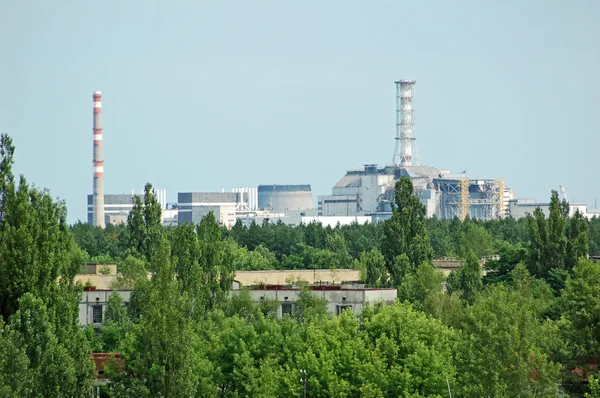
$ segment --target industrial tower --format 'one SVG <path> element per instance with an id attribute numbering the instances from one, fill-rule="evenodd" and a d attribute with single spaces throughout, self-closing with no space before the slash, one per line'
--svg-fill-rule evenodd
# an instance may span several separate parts
<path id="1" fill-rule="evenodd" d="M 418 165 L 418 155 L 415 140 L 412 102 L 414 86 L 416 82 L 412 80 L 400 80 L 395 82 L 396 86 L 396 124 L 397 128 L 395 140 L 396 140 L 393 161 L 393 166 L 400 167 Z"/>
<path id="2" fill-rule="evenodd" d="M 93 226 L 105 227 L 104 206 L 104 184 L 103 161 L 103 147 L 102 124 L 102 95 L 100 91 L 96 91 L 93 95 L 93 221 Z"/>

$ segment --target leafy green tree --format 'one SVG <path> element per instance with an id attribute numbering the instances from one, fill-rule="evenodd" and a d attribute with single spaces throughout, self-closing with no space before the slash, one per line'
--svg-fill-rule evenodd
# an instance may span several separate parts
<path id="1" fill-rule="evenodd" d="M 500 258 L 497 260 L 488 260 L 485 264 L 485 268 L 487 272 L 483 280 L 484 284 L 492 284 L 506 282 L 510 279 L 511 273 L 518 264 L 527 262 L 528 256 L 528 252 L 526 247 L 522 244 L 513 245 L 507 242 L 499 242 L 497 252 Z"/>
<path id="2" fill-rule="evenodd" d="M 426 262 L 418 266 L 417 271 L 409 273 L 403 280 L 401 284 L 398 288 L 398 299 L 402 301 L 406 300 L 413 304 L 415 308 L 421 311 L 425 311 L 427 298 L 431 295 L 434 295 L 441 292 L 444 279 L 442 272 Z"/>
<path id="3" fill-rule="evenodd" d="M 409 177 L 402 177 L 396 184 L 395 199 L 392 208 L 392 218 L 384 222 L 383 227 L 384 238 L 381 244 L 381 251 L 388 265 L 392 264 L 395 258 L 403 254 L 407 255 L 412 269 L 416 269 L 418 265 L 425 261 L 432 261 L 433 254 L 425 226 L 425 207 L 413 193 L 413 186 Z"/>
<path id="4" fill-rule="evenodd" d="M 145 256 L 145 235 L 146 231 L 144 217 L 144 206 L 142 200 L 139 196 L 135 195 L 133 198 L 133 209 L 129 212 L 127 220 L 128 246 L 134 255 L 139 256 Z"/>
<path id="5" fill-rule="evenodd" d="M 33 373 L 29 368 L 29 360 L 21 344 L 19 334 L 12 329 L 5 326 L 4 322 L 0 318 L 0 396 L 5 397 L 14 397 L 33 396 L 34 384 Z"/>
<path id="6" fill-rule="evenodd" d="M 313 321 L 319 319 L 328 315 L 327 308 L 327 299 L 317 296 L 305 287 L 302 288 L 298 296 L 298 300 L 296 301 L 293 313 L 294 318 L 301 322 L 306 320 Z"/>
<path id="7" fill-rule="evenodd" d="M 193 224 L 186 224 L 178 226 L 175 230 L 172 245 L 172 254 L 177 276 L 181 283 L 181 290 L 195 293 L 201 289 L 202 277 L 203 271 L 198 262 L 201 255 L 201 251 L 198 236 L 195 228 Z"/>
<path id="8" fill-rule="evenodd" d="M 547 348 L 548 340 L 556 331 L 551 324 L 541 322 L 536 315 L 535 300 L 500 284 L 489 288 L 474 304 L 466 309 L 462 336 L 457 353 L 457 371 L 460 390 L 458 395 L 468 397 L 495 396 L 526 397 L 545 397 L 558 396 L 558 384 L 560 380 L 560 365 L 551 361 Z"/>
<path id="9" fill-rule="evenodd" d="M 382 252 L 389 267 L 393 263 L 395 258 L 403 254 L 407 255 L 410 265 L 413 270 L 417 268 L 420 263 L 427 262 L 431 262 L 433 254 L 425 226 L 425 219 L 426 211 L 425 207 L 416 196 L 413 195 L 413 186 L 411 181 L 408 177 L 403 177 L 396 183 L 395 192 L 395 198 L 393 206 L 392 218 L 384 222 L 383 227 L 383 231 L 384 237 L 381 244 Z"/>
<path id="10" fill-rule="evenodd" d="M 576 265 L 579 260 L 587 257 L 589 253 L 589 237 L 588 239 L 589 225 L 588 220 L 577 210 L 574 215 L 569 220 L 566 232 L 567 239 L 566 256 L 566 267 L 569 271 Z"/>
<path id="11" fill-rule="evenodd" d="M 54 331 L 54 326 L 50 323 L 46 308 L 42 300 L 29 293 L 25 293 L 19 301 L 19 310 L 10 317 L 9 328 L 13 330 L 18 334 L 16 347 L 23 348 L 28 359 L 29 370 L 34 381 L 31 396 L 48 397 L 77 396 L 86 396 L 85 390 L 89 384 L 89 379 L 79 380 L 77 369 L 77 364 L 65 346 L 58 339 Z M 89 369 L 89 364 L 87 364 L 86 369 Z M 89 378 L 89 373 L 85 375 Z"/>
<path id="12" fill-rule="evenodd" d="M 376 396 L 445 396 L 447 392 L 447 380 L 453 387 L 456 373 L 453 363 L 452 355 L 456 342 L 456 334 L 436 320 L 416 311 L 409 304 L 397 303 L 390 306 L 381 306 L 372 311 L 367 310 L 363 314 L 362 319 L 365 336 L 370 353 L 370 361 L 366 363 L 360 376 L 364 385 L 369 387 L 369 394 Z"/>
<path id="13" fill-rule="evenodd" d="M 529 267 L 532 274 L 538 277 L 545 278 L 549 277 L 552 269 L 564 269 L 566 265 L 567 236 L 565 236 L 568 214 L 568 205 L 565 201 L 559 202 L 557 191 L 552 191 L 551 199 L 549 207 L 550 213 L 547 221 L 542 211 L 538 208 L 535 210 L 533 216 L 528 216 L 528 221 L 530 236 L 530 252 Z"/>
<path id="14" fill-rule="evenodd" d="M 117 292 L 113 292 L 109 297 L 108 305 L 105 312 L 105 321 L 99 331 L 99 337 L 102 344 L 103 351 L 112 352 L 118 351 L 119 346 L 124 339 L 125 339 L 126 333 L 130 331 L 131 326 L 125 306 L 121 297 Z"/>
<path id="15" fill-rule="evenodd" d="M 424 312 L 432 317 L 441 321 L 445 325 L 456 329 L 460 329 L 460 326 L 463 321 L 464 313 L 463 303 L 455 292 L 450 294 L 444 291 L 435 291 L 431 290 L 426 296 L 423 305 Z"/>
<path id="16" fill-rule="evenodd" d="M 74 282 L 74 276 L 79 270 L 83 255 L 77 247 L 66 223 L 66 210 L 63 203 L 55 203 L 48 192 L 30 188 L 22 175 L 17 187 L 12 171 L 14 148 L 12 141 L 7 135 L 0 135 L 0 276 L 0 314 L 7 327 L 13 329 L 28 359 L 33 379 L 43 378 L 43 382 L 36 383 L 34 393 L 47 389 L 47 396 L 65 395 L 78 397 L 87 388 L 92 370 L 86 340 L 78 322 L 78 307 L 80 288 Z M 40 369 L 40 363 L 48 364 L 48 369 Z"/>
<path id="17" fill-rule="evenodd" d="M 389 268 L 389 282 L 386 286 L 394 287 L 398 288 L 403 281 L 403 279 L 409 275 L 411 275 L 417 270 L 413 270 L 410 264 L 410 260 L 406 254 L 401 254 L 400 256 L 396 256 L 393 262 Z"/>
<path id="18" fill-rule="evenodd" d="M 435 216 L 426 220 L 428 234 L 430 238 L 432 248 L 435 258 L 446 257 L 453 257 L 457 255 L 450 232 L 448 220 L 441 220 Z"/>
<path id="19" fill-rule="evenodd" d="M 546 281 L 532 277 L 524 263 L 519 263 L 510 274 L 509 280 L 511 288 L 522 296 L 530 300 L 534 303 L 532 306 L 538 319 L 543 319 L 547 316 L 549 311 L 556 305 L 556 300 L 554 297 L 552 289 Z"/>
<path id="20" fill-rule="evenodd" d="M 79 221 L 71 226 L 70 229 L 78 246 L 92 258 L 94 257 L 105 256 L 110 259 L 109 262 L 114 262 L 121 258 L 126 250 L 124 246 L 126 243 L 123 237 L 125 230 L 124 226 L 116 226 L 112 224 L 107 224 L 105 228 L 98 227 L 91 224 Z"/>
<path id="21" fill-rule="evenodd" d="M 237 270 L 251 271 L 262 270 L 271 270 L 279 268 L 279 264 L 274 254 L 267 248 L 261 244 L 251 251 L 244 247 L 237 248 L 235 242 L 230 241 L 231 246 L 230 250 L 235 251 L 237 250 L 239 254 L 235 258 L 234 268 Z"/>
<path id="22" fill-rule="evenodd" d="M 343 236 L 340 232 L 335 231 L 327 235 L 325 239 L 325 249 L 333 253 L 334 260 L 329 268 L 348 268 L 352 261 L 352 258 L 349 253 L 347 247 L 346 242 Z"/>
<path id="23" fill-rule="evenodd" d="M 145 279 L 148 277 L 145 261 L 128 254 L 128 256 L 123 260 L 119 261 L 117 270 L 118 269 L 119 274 L 117 284 L 114 288 L 133 288 L 138 280 Z"/>
<path id="24" fill-rule="evenodd" d="M 504 241 L 513 245 L 516 245 L 520 243 L 525 243 L 529 240 L 528 223 L 526 218 L 521 218 L 517 220 L 509 216 L 508 216 L 498 220 L 490 220 L 481 222 L 481 224 L 492 236 L 497 241 Z"/>
<path id="25" fill-rule="evenodd" d="M 321 223 L 312 222 L 302 227 L 304 231 L 304 242 L 309 246 L 316 248 L 325 248 L 327 235 Z"/>
<path id="26" fill-rule="evenodd" d="M 161 215 L 162 210 L 152 190 L 152 184 L 146 183 L 144 190 L 144 196 L 143 203 L 141 198 L 136 195 L 133 197 L 134 205 L 128 216 L 127 223 L 127 228 L 129 247 L 133 255 L 135 255 L 149 262 L 154 252 L 158 247 L 164 232 Z"/>
<path id="27" fill-rule="evenodd" d="M 462 257 L 466 257 L 469 251 L 473 252 L 477 258 L 491 254 L 493 251 L 493 238 L 485 229 L 485 228 L 477 224 L 469 218 L 465 218 L 461 231 L 459 254 Z"/>
<path id="28" fill-rule="evenodd" d="M 183 225 L 176 228 L 172 242 L 173 255 L 172 260 L 175 265 L 176 273 L 182 292 L 189 294 L 196 320 L 203 316 L 206 312 L 222 302 L 228 294 L 233 282 L 234 265 L 239 257 L 239 248 L 231 241 L 224 241 L 218 224 L 212 211 L 195 227 L 190 224 Z"/>
<path id="29" fill-rule="evenodd" d="M 567 327 L 563 328 L 564 334 L 563 340 L 571 347 L 573 357 L 585 361 L 600 358 L 600 264 L 587 260 L 580 260 L 573 270 L 573 276 L 567 280 L 566 286 L 560 299 L 564 319 L 567 323 Z"/>
<path id="30" fill-rule="evenodd" d="M 600 255 L 600 218 L 595 216 L 589 222 L 589 229 L 588 233 L 589 243 L 589 255 L 596 256 Z"/>
<path id="31" fill-rule="evenodd" d="M 341 226 L 335 229 L 340 231 L 344 237 L 346 244 L 351 255 L 354 259 L 358 259 L 360 257 L 360 253 L 369 251 L 380 246 L 380 244 L 382 233 L 382 227 L 377 223 L 368 223 L 364 224 L 352 223 L 353 224 Z"/>
<path id="32" fill-rule="evenodd" d="M 476 295 L 483 287 L 481 266 L 479 261 L 472 251 L 467 254 L 467 257 L 462 267 L 458 270 L 453 271 L 448 278 L 446 286 L 449 293 L 457 292 L 461 298 L 463 300 L 470 304 L 471 304 L 475 301 Z"/>
<path id="33" fill-rule="evenodd" d="M 589 376 L 589 392 L 584 394 L 584 398 L 600 398 L 600 384 L 598 379 L 593 376 Z"/>
<path id="34" fill-rule="evenodd" d="M 153 188 L 150 183 L 146 183 L 144 190 L 144 216 L 146 236 L 145 237 L 145 242 L 146 258 L 153 254 L 153 250 L 159 247 L 163 233 L 162 216 L 162 212 L 161 207 L 156 197 L 153 192 Z"/>
<path id="35" fill-rule="evenodd" d="M 158 271 L 152 279 L 147 301 L 141 310 L 139 325 L 135 325 L 128 339 L 124 344 L 123 355 L 127 370 L 127 375 L 115 375 L 114 382 L 128 388 L 131 395 L 159 397 L 186 397 L 195 395 L 198 385 L 198 361 L 196 357 L 197 342 L 192 315 L 191 302 L 186 294 L 182 294 L 175 276 L 175 269 L 170 261 L 170 249 L 168 241 L 163 237 L 159 247 L 152 259 L 152 267 Z"/>
<path id="36" fill-rule="evenodd" d="M 369 287 L 382 287 L 387 285 L 388 277 L 384 258 L 380 251 L 376 248 L 375 248 L 370 251 L 361 253 L 359 263 L 360 270 L 363 270 L 365 284 Z"/>

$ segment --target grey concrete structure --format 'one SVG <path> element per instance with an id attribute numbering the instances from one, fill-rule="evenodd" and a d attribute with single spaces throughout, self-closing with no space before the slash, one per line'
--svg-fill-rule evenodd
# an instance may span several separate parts
<path id="1" fill-rule="evenodd" d="M 338 316 L 344 309 L 350 309 L 356 314 L 360 313 L 367 303 L 383 302 L 387 304 L 394 304 L 397 294 L 396 289 L 367 289 L 360 281 L 360 271 L 351 269 L 298 270 L 237 271 L 229 295 L 236 295 L 248 288 L 251 296 L 257 302 L 264 299 L 270 299 L 279 301 L 278 316 L 292 312 L 301 290 L 294 284 L 301 280 L 308 284 L 314 296 L 326 298 L 329 312 Z M 76 275 L 75 280 L 85 286 L 79 304 L 79 321 L 81 325 L 101 326 L 105 320 L 105 314 L 110 296 L 114 294 L 119 294 L 126 306 L 129 303 L 133 286 L 125 286 L 117 273 L 116 264 L 107 264 L 89 263 L 81 267 L 82 273 Z"/>
<path id="2" fill-rule="evenodd" d="M 79 321 L 81 325 L 93 325 L 97 327 L 101 326 L 105 319 L 105 314 L 108 304 L 109 298 L 113 293 L 120 295 L 124 303 L 128 303 L 131 295 L 131 290 L 87 290 L 87 288 L 83 293 L 79 303 Z"/>
<path id="3" fill-rule="evenodd" d="M 196 224 L 200 222 L 202 218 L 212 212 L 215 216 L 216 220 L 223 225 L 230 227 L 234 225 L 236 221 L 235 214 L 236 207 L 240 201 L 241 194 L 237 192 L 215 192 L 211 193 L 199 192 L 186 192 L 182 193 L 178 193 L 178 224 L 192 223 Z"/>
<path id="4" fill-rule="evenodd" d="M 403 176 L 410 178 L 413 184 L 414 193 L 426 208 L 426 217 L 436 216 L 443 219 L 450 219 L 454 217 L 465 218 L 468 214 L 471 218 L 484 219 L 493 219 L 505 216 L 505 189 L 503 179 L 488 179 L 470 178 L 465 174 L 452 175 L 447 171 L 428 166 L 383 167 L 379 168 L 375 165 L 366 165 L 361 169 L 348 171 L 332 189 L 332 195 L 318 196 L 318 214 L 322 216 L 348 216 L 371 215 L 375 221 L 387 218 L 392 210 L 396 182 Z"/>
<path id="5" fill-rule="evenodd" d="M 134 204 L 133 200 L 134 196 L 133 194 L 107 194 L 103 196 L 102 204 L 103 202 L 103 207 L 102 211 L 104 216 L 103 224 L 111 223 L 112 219 L 114 224 L 116 220 L 126 220 L 129 213 L 132 209 Z M 87 200 L 88 207 L 87 214 L 88 222 L 94 224 L 94 195 L 88 195 Z"/>
<path id="6" fill-rule="evenodd" d="M 299 210 L 314 209 L 314 203 L 312 198 L 311 185 L 258 185 L 258 208 L 276 212 L 283 212 L 291 210 Z"/>
<path id="7" fill-rule="evenodd" d="M 311 293 L 319 298 L 324 298 L 327 302 L 327 306 L 328 312 L 334 315 L 339 315 L 345 310 L 350 310 L 357 315 L 361 313 L 367 304 L 373 304 L 380 302 L 390 305 L 396 301 L 397 295 L 397 290 L 392 288 L 372 289 L 361 287 L 327 286 L 320 287 L 316 286 L 311 289 Z M 282 317 L 287 314 L 292 315 L 299 297 L 301 289 L 294 287 L 283 287 L 279 286 L 265 289 L 258 288 L 249 290 L 250 295 L 253 300 L 257 302 L 267 299 L 278 301 L 278 317 Z M 230 291 L 232 295 L 240 294 L 243 290 L 234 290 Z"/>
<path id="8" fill-rule="evenodd" d="M 508 214 L 515 219 L 518 219 L 533 214 L 536 208 L 539 208 L 547 218 L 550 213 L 550 205 L 547 201 L 546 203 L 539 202 L 532 198 L 521 198 L 508 201 Z M 592 211 L 589 212 L 585 203 L 569 203 L 569 216 L 573 216 L 576 212 L 580 212 L 585 217 L 589 219 L 597 215 L 597 213 Z"/>

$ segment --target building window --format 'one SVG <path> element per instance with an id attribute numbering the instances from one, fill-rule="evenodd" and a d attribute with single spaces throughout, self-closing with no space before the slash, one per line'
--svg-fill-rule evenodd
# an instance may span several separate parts
<path id="1" fill-rule="evenodd" d="M 103 314 L 103 310 L 102 305 L 93 305 L 92 308 L 92 323 L 95 324 L 101 324 L 102 322 Z"/>
<path id="2" fill-rule="evenodd" d="M 282 317 L 286 315 L 287 313 L 290 317 L 292 314 L 293 309 L 293 305 L 292 303 L 284 302 L 286 303 L 282 303 L 281 306 Z"/>
<path id="3" fill-rule="evenodd" d="M 337 305 L 337 315 L 341 315 L 343 311 L 347 309 L 351 311 L 352 311 L 352 305 L 341 304 L 343 305 Z"/>

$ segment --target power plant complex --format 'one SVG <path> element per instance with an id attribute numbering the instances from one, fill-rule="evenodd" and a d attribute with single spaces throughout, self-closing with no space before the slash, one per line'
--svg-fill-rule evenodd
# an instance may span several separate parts
<path id="1" fill-rule="evenodd" d="M 515 199 L 515 192 L 507 187 L 502 179 L 474 177 L 464 173 L 454 174 L 448 170 L 420 164 L 416 142 L 413 99 L 416 82 L 412 80 L 400 80 L 395 82 L 396 94 L 396 129 L 394 150 L 391 165 L 366 164 L 359 168 L 350 170 L 333 186 L 331 195 L 320 195 L 315 209 L 310 185 L 267 184 L 256 187 L 235 187 L 229 192 L 179 192 L 176 203 L 167 204 L 165 190 L 153 190 L 163 210 L 163 224 L 176 225 L 184 223 L 197 223 L 211 211 L 221 224 L 231 228 L 240 219 L 244 224 L 280 221 L 292 225 L 313 222 L 321 222 L 325 225 L 372 222 L 377 222 L 391 217 L 396 183 L 403 176 L 410 178 L 413 184 L 415 194 L 425 206 L 427 218 L 435 216 L 441 219 L 470 218 L 488 220 L 511 216 L 517 218 L 530 214 L 536 206 L 547 212 L 547 204 L 537 202 L 533 199 Z M 93 194 L 87 197 L 88 222 L 96 226 L 103 227 L 108 223 L 115 224 L 125 223 L 134 203 L 134 194 L 105 194 L 102 129 L 102 93 L 96 90 L 93 94 Z M 588 216 L 600 215 L 599 211 L 587 211 L 587 205 L 574 203 L 570 206 Z"/>
<path id="2" fill-rule="evenodd" d="M 395 146 L 392 165 L 381 167 L 375 164 L 367 164 L 362 168 L 348 171 L 332 189 L 332 195 L 318 197 L 318 214 L 324 216 L 351 216 L 368 215 L 377 220 L 385 219 L 390 216 L 394 197 L 395 183 L 403 176 L 409 177 L 413 183 L 415 194 L 427 208 L 426 213 L 428 217 L 436 216 L 443 219 L 471 217 L 481 219 L 493 219 L 505 216 L 508 199 L 512 199 L 513 192 L 505 188 L 503 180 L 492 178 L 473 178 L 464 174 L 452 174 L 447 170 L 420 165 L 416 143 L 413 101 L 413 95 L 416 82 L 412 80 L 400 80 L 395 82 L 396 88 L 396 127 Z"/>

